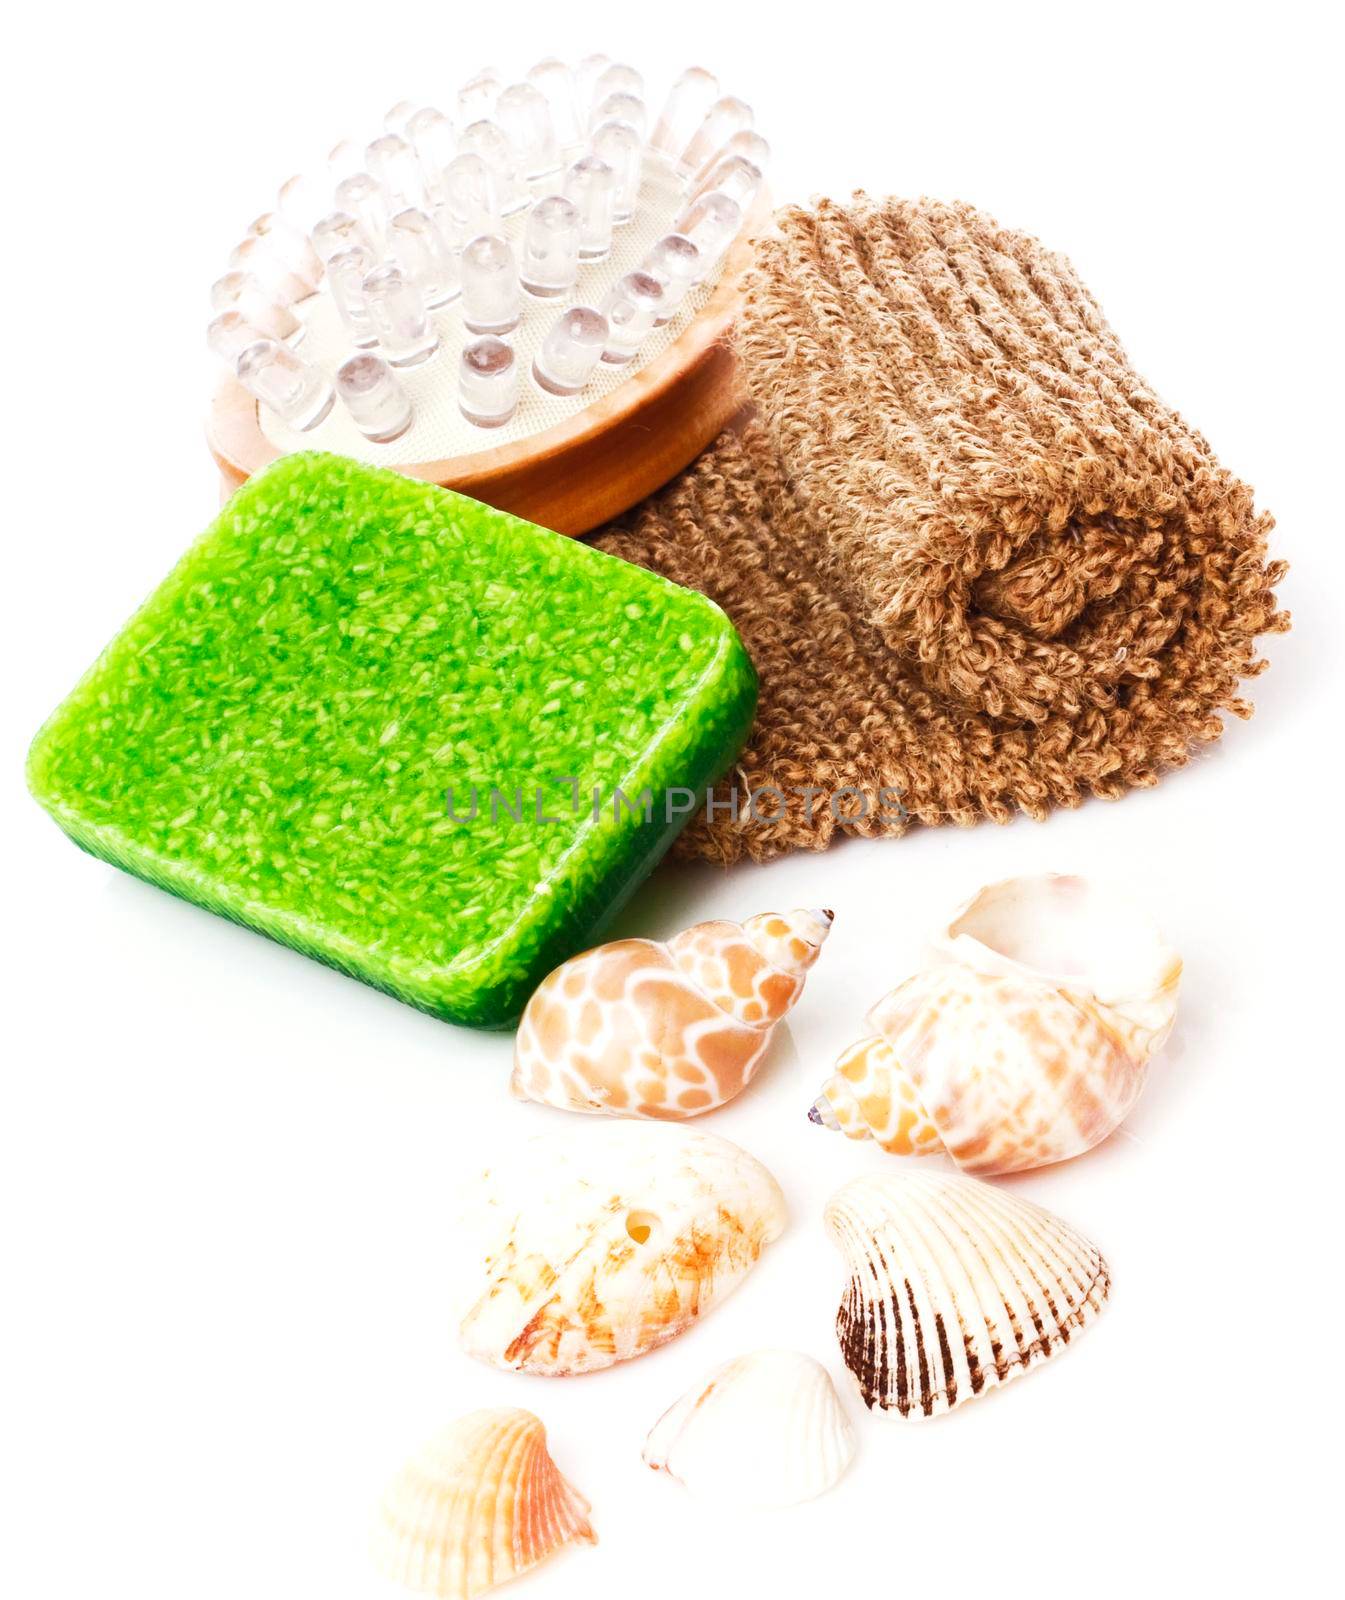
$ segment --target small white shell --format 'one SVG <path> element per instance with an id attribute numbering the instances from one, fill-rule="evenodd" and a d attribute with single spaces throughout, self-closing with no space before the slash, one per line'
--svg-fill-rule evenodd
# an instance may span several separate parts
<path id="1" fill-rule="evenodd" d="M 825 1493 L 843 1476 L 854 1454 L 854 1433 L 827 1372 L 812 1357 L 789 1350 L 763 1350 L 726 1362 L 666 1411 L 648 1435 L 642 1456 L 646 1464 L 681 1481 L 692 1494 L 726 1507 L 766 1508 L 793 1505 Z"/>
<path id="2" fill-rule="evenodd" d="M 617 1120 L 575 1125 L 563 1133 L 527 1141 L 507 1170 L 485 1174 L 488 1225 L 484 1283 L 460 1330 L 463 1347 L 476 1358 L 498 1367 L 556 1376 L 591 1371 L 641 1354 L 672 1338 L 731 1291 L 754 1265 L 763 1247 L 782 1233 L 787 1216 L 779 1186 L 761 1163 L 723 1138 L 674 1125 Z"/>
<path id="3" fill-rule="evenodd" d="M 1087 1239 L 1049 1212 L 996 1187 L 957 1175 L 893 1171 L 854 1179 L 830 1199 L 824 1214 L 826 1227 L 845 1255 L 853 1274 L 837 1315 L 837 1334 L 845 1361 L 870 1411 L 913 1417 L 939 1415 L 994 1386 L 1010 1381 L 1070 1343 L 1099 1314 L 1110 1290 L 1107 1262 Z"/>
<path id="4" fill-rule="evenodd" d="M 401 1585 L 448 1600 L 467 1600 L 536 1566 L 570 1542 L 597 1542 L 588 1518 L 589 1504 L 559 1472 L 547 1451 L 545 1429 L 538 1418 L 525 1410 L 506 1408 L 476 1411 L 461 1418 L 430 1440 L 400 1472 L 384 1497 L 375 1529 L 373 1558 L 380 1571 Z"/>

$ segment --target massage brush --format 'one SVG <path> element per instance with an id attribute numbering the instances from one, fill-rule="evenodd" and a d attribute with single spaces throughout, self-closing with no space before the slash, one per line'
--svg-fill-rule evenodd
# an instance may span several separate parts
<path id="1" fill-rule="evenodd" d="M 402 100 L 387 112 L 381 128 L 334 145 L 316 176 L 295 176 L 280 186 L 274 209 L 256 219 L 213 287 L 209 343 L 226 367 L 211 407 L 208 439 L 229 490 L 280 456 L 302 449 L 327 450 L 455 489 L 568 534 L 585 532 L 623 511 L 676 474 L 714 438 L 741 404 L 725 335 L 741 302 L 753 231 L 768 210 L 762 171 L 770 151 L 748 107 L 701 67 L 687 68 L 672 85 L 657 117 L 647 114 L 643 76 L 632 67 L 593 55 L 574 67 L 550 58 L 514 81 L 485 69 L 437 106 Z"/>

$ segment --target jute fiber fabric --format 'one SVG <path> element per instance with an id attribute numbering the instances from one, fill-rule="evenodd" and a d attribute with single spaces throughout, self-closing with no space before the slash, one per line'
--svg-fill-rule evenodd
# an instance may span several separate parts
<path id="1" fill-rule="evenodd" d="M 736 623 L 761 675 L 761 700 L 754 732 L 710 817 L 702 813 L 678 842 L 681 854 L 723 861 L 827 847 L 840 833 L 900 835 L 908 825 L 1007 820 L 1151 785 L 1223 731 L 1222 713 L 1250 716 L 1238 683 L 1263 669 L 1255 638 L 1289 627 L 1271 592 L 1286 567 L 1265 557 L 1272 517 L 1255 512 L 1251 490 L 1218 465 L 1207 442 L 1137 376 L 1090 294 L 1065 259 L 964 204 L 869 199 L 780 212 L 775 235 L 762 242 L 736 335 L 751 420 L 720 437 L 681 477 L 597 537 L 601 547 L 711 595 Z"/>

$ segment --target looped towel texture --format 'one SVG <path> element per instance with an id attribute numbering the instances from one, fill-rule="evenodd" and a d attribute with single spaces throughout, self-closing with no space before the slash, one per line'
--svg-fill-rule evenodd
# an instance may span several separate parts
<path id="1" fill-rule="evenodd" d="M 828 846 L 839 833 L 899 834 L 912 823 L 999 821 L 1149 785 L 1223 731 L 1222 713 L 1251 715 L 1238 684 L 1263 669 L 1255 638 L 1289 627 L 1271 592 L 1286 567 L 1265 554 L 1272 517 L 1254 510 L 1252 491 L 1219 465 L 1206 442 L 1136 374 L 1092 297 L 1064 258 L 966 205 L 856 197 L 783 211 L 760 245 L 735 339 L 751 411 L 667 488 L 597 536 L 601 547 L 711 595 L 733 618 L 761 675 L 761 701 L 752 737 L 711 816 L 700 816 L 681 838 L 680 853 L 722 861 Z"/>

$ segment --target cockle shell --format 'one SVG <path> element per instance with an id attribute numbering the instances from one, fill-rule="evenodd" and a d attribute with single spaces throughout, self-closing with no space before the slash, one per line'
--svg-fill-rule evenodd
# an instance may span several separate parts
<path id="1" fill-rule="evenodd" d="M 648 1435 L 642 1456 L 646 1464 L 681 1481 L 691 1493 L 725 1507 L 769 1508 L 793 1505 L 825 1493 L 843 1476 L 855 1452 L 854 1431 L 827 1372 L 812 1357 L 790 1350 L 762 1350 L 724 1363 L 665 1412 Z"/>
<path id="2" fill-rule="evenodd" d="M 484 1285 L 460 1328 L 467 1353 L 494 1366 L 555 1376 L 592 1371 L 640 1355 L 680 1333 L 737 1285 L 784 1227 L 787 1216 L 779 1186 L 765 1167 L 733 1143 L 685 1128 L 624 1121 L 576 1127 L 525 1144 L 512 1171 L 487 1174 L 487 1208 L 491 1215 Z"/>
<path id="3" fill-rule="evenodd" d="M 1051 1213 L 1001 1189 L 960 1175 L 893 1171 L 851 1180 L 827 1204 L 823 1220 L 851 1269 L 851 1278 L 837 1315 L 837 1333 L 844 1359 L 870 1411 L 923 1418 L 946 1412 L 990 1388 L 1008 1382 L 1066 1346 L 1097 1317 L 1108 1295 L 1110 1279 L 1106 1261 L 1089 1241 Z"/>
<path id="4" fill-rule="evenodd" d="M 873 1033 L 846 1050 L 809 1114 L 814 1121 L 901 1154 L 947 1153 L 964 1171 L 985 1176 L 1036 1167 L 1077 1155 L 1106 1138 L 1128 1114 L 1144 1086 L 1151 1060 L 1173 1025 L 1182 963 L 1143 914 L 1077 877 L 1050 875 L 1009 880 L 983 889 L 955 917 L 933 947 L 930 963 L 882 999 L 867 1018 Z"/>
<path id="5" fill-rule="evenodd" d="M 544 1424 L 525 1409 L 479 1410 L 461 1418 L 432 1439 L 402 1470 L 385 1494 L 375 1529 L 373 1559 L 384 1574 L 409 1588 L 450 1600 L 467 1600 L 530 1569 L 572 1542 L 597 1542 L 588 1518 L 589 1504 L 559 1472 L 547 1451 Z"/>
<path id="6" fill-rule="evenodd" d="M 766 913 L 740 924 L 722 920 L 699 923 L 665 943 L 635 938 L 612 942 L 570 959 L 549 975 L 530 999 L 518 1028 L 512 1086 L 516 1096 L 576 1111 L 665 1119 L 689 1118 L 718 1107 L 739 1093 L 754 1076 L 776 1025 L 794 1005 L 831 926 L 832 912 L 803 910 L 784 915 Z"/>

